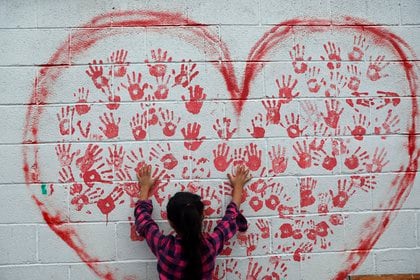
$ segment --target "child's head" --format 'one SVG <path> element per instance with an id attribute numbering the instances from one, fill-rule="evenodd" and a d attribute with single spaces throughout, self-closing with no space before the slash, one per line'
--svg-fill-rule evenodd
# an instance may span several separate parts
<path id="1" fill-rule="evenodd" d="M 202 223 L 204 206 L 201 200 L 201 197 L 195 194 L 188 192 L 179 192 L 172 196 L 169 200 L 167 207 L 167 216 L 172 226 L 179 235 L 184 238 L 189 234 L 198 232 L 201 233 L 201 227 Z"/>
<path id="2" fill-rule="evenodd" d="M 170 198 L 167 207 L 167 217 L 173 227 L 182 240 L 182 244 L 185 255 L 188 262 L 185 273 L 185 279 L 201 279 L 202 270 L 201 266 L 201 247 L 202 225 L 204 205 L 201 200 L 200 196 L 187 192 L 179 192 Z"/>

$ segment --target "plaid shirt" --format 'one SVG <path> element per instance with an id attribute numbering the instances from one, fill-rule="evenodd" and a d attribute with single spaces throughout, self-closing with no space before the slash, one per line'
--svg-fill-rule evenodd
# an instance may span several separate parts
<path id="1" fill-rule="evenodd" d="M 139 200 L 136 204 L 134 213 L 136 229 L 140 236 L 145 238 L 150 249 L 157 258 L 157 268 L 160 279 L 182 279 L 184 270 L 187 264 L 182 252 L 181 237 L 170 235 L 164 235 L 160 230 L 158 226 L 151 217 L 153 209 L 151 200 Z M 218 222 L 213 232 L 203 235 L 202 268 L 203 275 L 202 279 L 211 279 L 212 273 L 215 266 L 215 261 L 216 257 L 223 249 L 224 243 L 235 235 L 236 231 L 246 231 L 248 226 L 245 217 L 239 211 L 235 203 L 231 202 L 227 207 L 224 217 Z"/>

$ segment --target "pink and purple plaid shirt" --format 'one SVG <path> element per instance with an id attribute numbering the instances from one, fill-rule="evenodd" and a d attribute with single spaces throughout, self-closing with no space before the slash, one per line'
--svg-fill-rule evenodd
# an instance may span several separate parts
<path id="1" fill-rule="evenodd" d="M 169 279 L 183 279 L 183 272 L 187 264 L 183 254 L 180 237 L 171 235 L 163 235 L 158 226 L 151 217 L 153 209 L 151 200 L 139 200 L 136 204 L 134 213 L 135 217 L 135 223 L 138 234 L 146 239 L 148 245 L 153 253 L 157 258 L 157 268 L 160 279 L 164 280 Z M 216 257 L 223 249 L 224 243 L 235 235 L 236 231 L 246 231 L 248 226 L 245 218 L 239 211 L 235 203 L 231 202 L 227 207 L 225 214 L 221 220 L 217 224 L 213 232 L 209 233 L 203 235 L 202 268 L 203 275 L 202 279 L 211 279 L 215 263 Z"/>

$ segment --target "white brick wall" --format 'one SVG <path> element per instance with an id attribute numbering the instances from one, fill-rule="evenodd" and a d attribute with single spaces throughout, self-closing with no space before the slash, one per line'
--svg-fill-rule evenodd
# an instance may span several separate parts
<path id="1" fill-rule="evenodd" d="M 409 193 L 398 178 L 408 165 L 407 138 L 413 121 L 412 110 L 420 101 L 412 96 L 407 76 L 395 46 L 402 47 L 417 77 L 420 35 L 419 0 L 345 1 L 332 0 L 300 1 L 273 1 L 269 0 L 215 1 L 176 0 L 166 1 L 40 1 L 0 0 L 0 154 L 3 161 L 0 167 L 0 279 L 157 279 L 156 262 L 145 241 L 139 241 L 132 227 L 136 169 L 139 162 L 148 161 L 163 175 L 162 188 L 153 198 L 155 218 L 166 233 L 172 232 L 164 217 L 168 196 L 180 190 L 194 191 L 208 201 L 206 229 L 212 229 L 231 199 L 225 175 L 240 161 L 250 166 L 254 179 L 247 185 L 242 210 L 251 225 L 248 232 L 234 237 L 217 260 L 215 279 L 344 279 L 340 272 L 356 265 L 350 274 L 420 273 L 420 178 L 416 176 Z M 185 135 L 194 122 L 200 124 L 197 147 Z M 368 27 L 344 26 L 343 17 L 366 20 Z M 392 45 L 381 36 L 385 30 L 391 32 L 406 42 Z M 417 146 L 412 155 L 418 155 L 420 123 L 415 121 Z M 301 18 L 285 26 L 275 27 L 276 23 Z M 311 153 L 306 162 L 300 160 L 300 152 Z M 357 60 L 354 48 L 359 48 L 364 54 Z M 199 99 L 196 104 L 187 103 L 196 93 Z M 120 165 L 111 159 L 121 151 Z M 94 155 L 88 156 L 92 164 L 83 156 L 91 149 Z M 216 159 L 226 155 L 226 165 Z M 378 237 L 370 246 L 363 242 Z M 102 71 L 97 79 L 92 78 L 96 71 Z M 357 252 L 366 258 L 359 263 Z M 146 19 L 151 23 L 132 22 Z M 171 121 L 175 126 L 164 128 Z"/>

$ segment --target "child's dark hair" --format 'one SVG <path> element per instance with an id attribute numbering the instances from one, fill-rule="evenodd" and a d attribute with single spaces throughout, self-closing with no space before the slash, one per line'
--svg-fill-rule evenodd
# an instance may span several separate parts
<path id="1" fill-rule="evenodd" d="M 167 216 L 171 224 L 182 239 L 182 244 L 185 255 L 188 262 L 185 273 L 185 279 L 201 279 L 202 273 L 201 253 L 202 237 L 202 225 L 204 205 L 201 200 L 201 197 L 195 194 L 187 192 L 178 192 L 169 199 L 167 206 Z"/>

